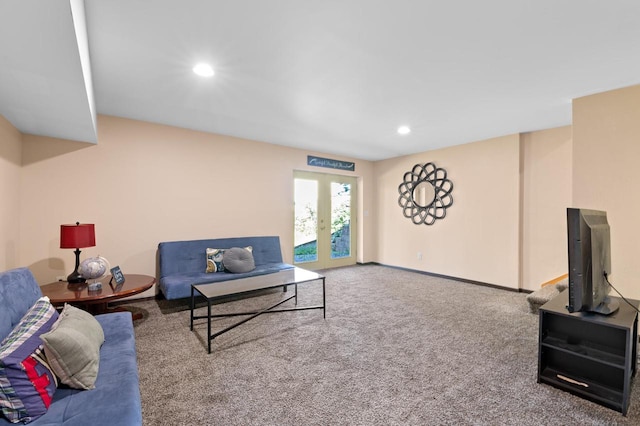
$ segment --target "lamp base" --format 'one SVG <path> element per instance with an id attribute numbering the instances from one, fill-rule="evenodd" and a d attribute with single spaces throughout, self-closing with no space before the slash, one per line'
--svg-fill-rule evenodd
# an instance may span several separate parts
<path id="1" fill-rule="evenodd" d="M 73 271 L 67 278 L 67 282 L 70 283 L 86 283 L 87 280 L 77 271 Z"/>
<path id="2" fill-rule="evenodd" d="M 67 281 L 69 283 L 84 283 L 86 282 L 86 278 L 82 276 L 82 275 L 78 270 L 80 262 L 79 259 L 81 251 L 80 250 L 76 248 L 74 252 L 75 256 L 75 268 L 73 272 L 69 275 L 68 274 Z"/>

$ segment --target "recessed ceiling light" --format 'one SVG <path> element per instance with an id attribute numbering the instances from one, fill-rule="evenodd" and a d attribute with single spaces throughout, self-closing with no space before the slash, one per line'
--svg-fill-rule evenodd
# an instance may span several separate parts
<path id="1" fill-rule="evenodd" d="M 193 72 L 198 75 L 201 76 L 206 77 L 210 77 L 214 75 L 214 71 L 211 66 L 205 63 L 197 63 L 193 68 Z"/>
<path id="2" fill-rule="evenodd" d="M 399 128 L 398 126 L 397 132 L 401 135 L 406 135 L 410 133 L 411 131 L 411 129 L 407 126 L 400 126 Z"/>

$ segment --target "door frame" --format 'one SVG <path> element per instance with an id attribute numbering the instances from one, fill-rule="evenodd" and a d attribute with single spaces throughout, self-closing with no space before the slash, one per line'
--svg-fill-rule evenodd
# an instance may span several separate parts
<path id="1" fill-rule="evenodd" d="M 292 258 L 294 265 L 311 270 L 316 270 L 350 265 L 357 264 L 357 196 L 358 178 L 355 176 L 294 170 L 294 199 L 293 218 L 294 236 L 295 234 L 295 179 L 317 180 L 318 184 L 317 229 L 317 260 L 309 262 L 295 262 L 295 253 Z M 348 183 L 350 187 L 350 221 L 349 225 L 350 237 L 350 255 L 345 257 L 331 259 L 331 184 L 335 183 Z M 295 252 L 295 237 L 292 248 Z"/>

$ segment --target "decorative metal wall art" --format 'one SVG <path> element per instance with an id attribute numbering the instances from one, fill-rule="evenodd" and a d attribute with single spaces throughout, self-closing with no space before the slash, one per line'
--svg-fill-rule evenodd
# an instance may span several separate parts
<path id="1" fill-rule="evenodd" d="M 416 164 L 411 171 L 404 173 L 403 183 L 398 186 L 399 197 L 398 202 L 403 211 L 403 215 L 418 225 L 422 224 L 431 225 L 438 219 L 443 219 L 446 215 L 446 209 L 452 205 L 453 201 L 452 195 L 453 183 L 447 177 L 447 173 L 444 169 L 436 167 L 434 163 L 430 162 L 426 164 Z"/>

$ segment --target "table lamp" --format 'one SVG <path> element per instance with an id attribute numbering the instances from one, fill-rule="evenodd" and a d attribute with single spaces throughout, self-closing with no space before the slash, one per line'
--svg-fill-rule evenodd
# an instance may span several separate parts
<path id="1" fill-rule="evenodd" d="M 95 229 L 94 224 L 81 224 L 77 221 L 76 224 L 65 224 L 61 225 L 60 234 L 60 248 L 75 248 L 74 252 L 76 256 L 75 261 L 75 269 L 67 278 L 68 283 L 83 283 L 87 280 L 80 274 L 78 270 L 80 262 L 80 248 L 90 247 L 95 246 Z"/>

